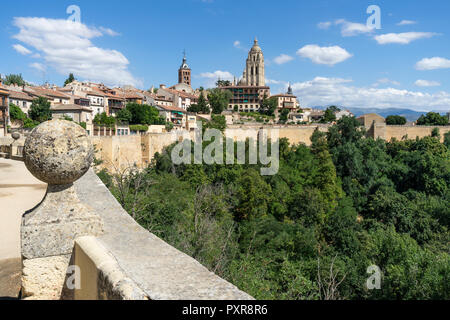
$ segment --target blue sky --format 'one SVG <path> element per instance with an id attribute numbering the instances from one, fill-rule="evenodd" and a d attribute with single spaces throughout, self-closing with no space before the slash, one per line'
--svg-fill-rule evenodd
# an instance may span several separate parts
<path id="1" fill-rule="evenodd" d="M 133 84 L 144 89 L 161 84 L 171 85 L 177 82 L 177 72 L 184 48 L 193 74 L 193 87 L 211 86 L 219 75 L 223 78 L 241 77 L 248 49 L 252 46 L 254 37 L 258 38 L 266 59 L 266 77 L 273 93 L 285 91 L 289 81 L 303 106 L 336 104 L 351 107 L 396 107 L 420 110 L 450 110 L 450 85 L 449 81 L 450 61 L 450 2 L 445 0 L 409 1 L 352 1 L 348 0 L 320 1 L 189 0 L 181 1 L 101 1 L 65 1 L 41 0 L 39 1 L 3 1 L 0 16 L 2 23 L 0 61 L 0 74 L 22 73 L 26 80 L 40 85 L 44 80 L 61 85 L 70 71 L 80 80 L 101 81 L 110 85 Z M 381 10 L 381 30 L 366 28 L 367 6 L 377 4 Z M 66 8 L 76 4 L 81 10 L 81 22 L 76 28 L 67 23 Z"/>

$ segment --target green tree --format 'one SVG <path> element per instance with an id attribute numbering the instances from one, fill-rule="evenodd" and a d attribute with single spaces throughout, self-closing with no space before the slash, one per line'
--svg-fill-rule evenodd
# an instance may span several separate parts
<path id="1" fill-rule="evenodd" d="M 338 199 L 340 199 L 343 195 L 341 187 L 338 183 L 336 173 L 336 169 L 333 163 L 331 155 L 329 152 L 328 145 L 326 139 L 326 134 L 316 129 L 311 138 L 312 143 L 311 150 L 317 161 L 316 168 L 317 172 L 314 178 L 314 184 L 317 189 L 321 190 L 323 197 L 328 201 L 331 208 L 335 207 Z"/>
<path id="2" fill-rule="evenodd" d="M 10 75 L 6 75 L 4 79 L 4 83 L 7 85 L 13 85 L 22 86 L 27 85 L 21 74 L 8 74 Z"/>
<path id="3" fill-rule="evenodd" d="M 31 119 L 37 121 L 41 123 L 51 119 L 52 115 L 50 109 L 50 103 L 46 98 L 40 97 L 38 98 L 33 100 L 32 104 L 29 111 L 29 115 Z"/>
<path id="4" fill-rule="evenodd" d="M 108 127 L 110 128 L 114 126 L 116 122 L 116 118 L 107 115 L 106 112 L 104 112 L 100 114 L 96 114 L 93 121 L 95 125 Z"/>
<path id="5" fill-rule="evenodd" d="M 386 117 L 386 124 L 389 125 L 402 125 L 406 124 L 407 120 L 405 117 L 397 115 L 390 115 Z"/>
<path id="6" fill-rule="evenodd" d="M 73 74 L 74 73 L 70 73 L 68 78 L 66 79 L 64 83 L 64 87 L 69 84 L 73 82 L 74 80 L 75 82 L 75 78 Z"/>
<path id="7" fill-rule="evenodd" d="M 132 120 L 132 115 L 130 111 L 126 108 L 120 110 L 119 111 L 116 116 L 117 122 L 121 123 L 125 123 L 129 124 Z"/>
<path id="8" fill-rule="evenodd" d="M 329 106 L 325 111 L 324 116 L 321 120 L 322 123 L 328 123 L 336 121 L 336 117 L 335 113 L 341 110 L 336 107 L 337 106 Z"/>
<path id="9" fill-rule="evenodd" d="M 275 111 L 276 110 L 278 106 L 278 102 L 276 97 L 267 98 L 266 94 L 261 104 L 260 113 L 267 114 L 265 115 L 273 116 Z"/>
<path id="10" fill-rule="evenodd" d="M 279 117 L 279 121 L 282 123 L 286 123 L 288 119 L 288 116 L 290 112 L 289 109 L 282 109 L 281 113 Z"/>
<path id="11" fill-rule="evenodd" d="M 417 121 L 417 125 L 430 125 L 428 126 L 437 125 L 447 125 L 449 124 L 448 119 L 446 116 L 442 116 L 438 113 L 434 112 L 430 112 L 425 115 L 420 116 L 418 120 Z"/>
<path id="12" fill-rule="evenodd" d="M 450 131 L 449 131 L 445 133 L 444 136 L 444 146 L 445 144 L 450 151 Z"/>
<path id="13" fill-rule="evenodd" d="M 227 126 L 225 116 L 219 115 L 213 115 L 215 114 L 211 115 L 211 119 L 210 121 L 205 123 L 203 126 L 204 129 L 212 128 L 217 129 L 223 132 L 226 128 Z"/>
<path id="14" fill-rule="evenodd" d="M 23 122 L 27 117 L 27 115 L 17 106 L 11 103 L 9 107 L 9 111 L 11 120 L 16 120 L 21 121 Z"/>
<path id="15" fill-rule="evenodd" d="M 238 188 L 237 193 L 237 197 L 239 204 L 235 209 L 235 216 L 237 220 L 250 219 L 267 215 L 268 208 L 270 204 L 271 187 L 263 180 L 259 172 L 253 169 L 249 169 L 238 179 L 237 184 Z"/>
<path id="16" fill-rule="evenodd" d="M 227 107 L 232 95 L 230 91 L 216 88 L 209 91 L 208 96 L 208 100 L 211 107 L 212 113 L 217 114 L 221 114 L 225 109 L 226 111 Z"/>
<path id="17" fill-rule="evenodd" d="M 440 132 L 439 128 L 433 128 L 432 132 L 431 133 L 431 137 L 435 137 L 439 139 L 440 139 Z"/>
<path id="18" fill-rule="evenodd" d="M 199 113 L 204 114 L 209 114 L 210 112 L 208 105 L 203 93 L 203 88 L 201 88 L 200 93 L 199 100 L 198 98 L 198 103 L 196 104 L 191 105 L 187 110 L 189 112 Z"/>
<path id="19" fill-rule="evenodd" d="M 216 83 L 216 87 L 222 87 L 231 86 L 231 82 L 228 80 L 218 80 Z"/>
<path id="20" fill-rule="evenodd" d="M 126 108 L 132 115 L 131 119 L 130 124 L 137 124 L 156 125 L 160 125 L 165 124 L 165 120 L 159 115 L 159 111 L 155 107 L 144 104 L 132 103 L 128 103 Z"/>

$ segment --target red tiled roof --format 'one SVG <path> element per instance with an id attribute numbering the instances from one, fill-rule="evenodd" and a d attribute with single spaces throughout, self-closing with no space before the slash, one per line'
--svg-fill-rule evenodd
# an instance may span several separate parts
<path id="1" fill-rule="evenodd" d="M 174 89 L 167 88 L 165 89 L 159 89 L 161 90 L 165 90 L 173 94 L 179 95 L 179 96 L 183 98 L 198 99 L 199 97 L 195 95 L 187 93 L 183 91 L 176 90 Z"/>
<path id="2" fill-rule="evenodd" d="M 0 93 L 4 95 L 9 95 L 9 90 L 7 89 L 0 83 Z"/>
<path id="3" fill-rule="evenodd" d="M 56 90 L 49 89 L 40 87 L 35 87 L 31 88 L 26 88 L 24 91 L 32 95 L 47 97 L 55 97 L 59 98 L 70 99 L 71 98 L 67 95 L 63 93 Z"/>
<path id="4" fill-rule="evenodd" d="M 162 106 L 157 106 L 167 111 L 174 111 L 179 112 L 186 113 L 186 110 L 183 109 L 178 107 L 172 106 L 164 106 L 160 105 Z"/>
<path id="5" fill-rule="evenodd" d="M 105 97 L 105 93 L 101 91 L 96 89 L 97 88 L 91 88 L 91 90 L 86 92 L 86 95 L 92 95 L 94 96 Z"/>
<path id="6" fill-rule="evenodd" d="M 34 98 L 32 96 L 25 92 L 14 91 L 10 91 L 10 98 L 13 99 L 23 100 L 30 101 L 34 100 Z"/>
<path id="7" fill-rule="evenodd" d="M 277 95 L 273 95 L 269 97 L 287 97 L 296 98 L 296 97 L 295 95 L 287 94 L 275 94 Z"/>

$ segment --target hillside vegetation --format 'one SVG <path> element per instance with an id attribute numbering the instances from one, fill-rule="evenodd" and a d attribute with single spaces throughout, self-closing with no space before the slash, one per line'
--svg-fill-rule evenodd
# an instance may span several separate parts
<path id="1" fill-rule="evenodd" d="M 98 174 L 121 204 L 138 223 L 180 250 L 195 258 L 209 269 L 258 299 L 450 299 L 450 233 L 450 150 L 435 137 L 389 142 L 364 137 L 364 132 L 355 119 L 344 117 L 325 134 L 317 131 L 312 138 L 312 146 L 298 145 L 290 146 L 286 139 L 280 140 L 280 169 L 278 175 L 261 177 L 258 165 L 174 165 L 170 158 L 170 148 L 162 154 L 157 154 L 151 166 L 142 172 L 131 170 L 126 174 L 112 176 L 103 171 Z M 382 273 L 380 290 L 366 289 L 367 267 L 377 265 Z"/>

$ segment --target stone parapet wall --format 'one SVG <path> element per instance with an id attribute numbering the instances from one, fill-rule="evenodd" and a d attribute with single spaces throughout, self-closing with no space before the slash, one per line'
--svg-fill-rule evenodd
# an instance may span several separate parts
<path id="1" fill-rule="evenodd" d="M 102 219 L 104 224 L 104 234 L 97 237 L 87 237 L 75 239 L 75 248 L 72 259 L 81 269 L 81 287 L 80 291 L 75 290 L 74 299 L 90 298 L 109 299 L 196 300 L 243 300 L 253 299 L 252 297 L 208 270 L 194 259 L 174 248 L 136 223 L 132 218 L 120 205 L 91 169 L 87 174 L 75 183 L 75 188 L 80 201 L 91 206 Z M 90 282 L 86 283 L 89 278 Z"/>
<path id="2" fill-rule="evenodd" d="M 74 271 L 79 273 L 79 288 L 74 290 L 70 290 L 65 286 L 63 297 L 64 299 L 83 300 L 148 300 L 147 296 L 137 285 L 134 281 L 127 277 L 125 273 L 120 267 L 114 257 L 98 239 L 91 236 L 81 237 L 76 239 L 70 263 L 70 265 L 78 266 L 79 270 Z"/>

